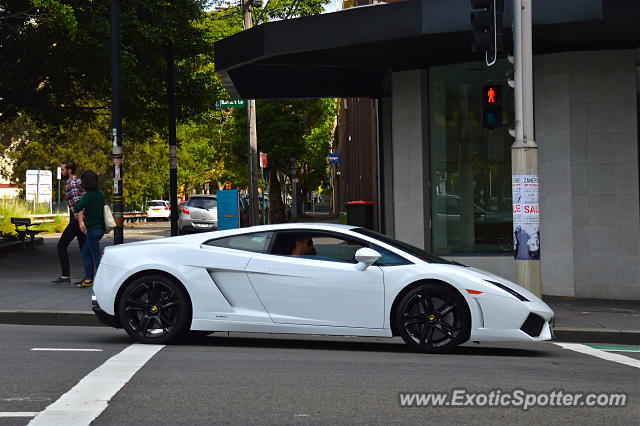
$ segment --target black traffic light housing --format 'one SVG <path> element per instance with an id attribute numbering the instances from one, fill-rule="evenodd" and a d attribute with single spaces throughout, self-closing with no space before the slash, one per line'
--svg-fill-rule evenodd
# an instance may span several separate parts
<path id="1" fill-rule="evenodd" d="M 489 84 L 483 85 L 482 92 L 482 126 L 489 129 L 493 129 L 502 126 L 502 86 L 498 84 Z"/>
<path id="2" fill-rule="evenodd" d="M 479 53 L 484 52 L 487 65 L 490 66 L 494 64 L 497 58 L 498 52 L 503 51 L 503 22 L 504 0 L 470 0 L 472 11 L 470 16 L 471 28 L 473 33 L 472 50 L 475 53 Z"/>

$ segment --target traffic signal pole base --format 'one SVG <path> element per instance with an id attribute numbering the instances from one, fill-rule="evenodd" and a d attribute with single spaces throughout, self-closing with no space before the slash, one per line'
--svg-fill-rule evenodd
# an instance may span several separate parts
<path id="1" fill-rule="evenodd" d="M 515 259 L 516 267 L 516 282 L 520 285 L 534 294 L 538 297 L 542 297 L 541 272 L 540 260 L 519 260 Z"/>

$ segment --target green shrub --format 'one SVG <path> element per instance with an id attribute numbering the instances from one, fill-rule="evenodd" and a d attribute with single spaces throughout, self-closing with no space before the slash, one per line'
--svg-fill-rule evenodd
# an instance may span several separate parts
<path id="1" fill-rule="evenodd" d="M 15 226 L 9 221 L 13 217 L 29 217 L 33 212 L 33 204 L 23 199 L 13 199 L 9 200 L 0 200 L 0 236 L 12 237 L 16 237 Z M 69 220 L 67 216 L 56 216 L 53 223 L 46 223 L 35 225 L 33 229 L 43 230 L 47 233 L 58 233 L 63 231 Z M 49 207 L 46 205 L 40 205 L 36 207 L 36 214 L 49 214 Z"/>

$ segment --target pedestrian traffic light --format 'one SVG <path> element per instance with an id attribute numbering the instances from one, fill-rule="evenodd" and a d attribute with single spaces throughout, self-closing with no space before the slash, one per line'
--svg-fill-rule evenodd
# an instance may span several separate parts
<path id="1" fill-rule="evenodd" d="M 504 0 L 470 0 L 472 10 L 470 18 L 473 35 L 472 46 L 473 53 L 480 53 L 484 52 L 487 66 L 493 65 L 496 61 L 498 52 L 502 50 L 503 46 L 503 39 L 502 28 L 504 4 Z"/>
<path id="2" fill-rule="evenodd" d="M 482 92 L 482 124 L 484 128 L 493 129 L 502 126 L 502 86 L 490 84 L 491 85 L 483 85 Z"/>

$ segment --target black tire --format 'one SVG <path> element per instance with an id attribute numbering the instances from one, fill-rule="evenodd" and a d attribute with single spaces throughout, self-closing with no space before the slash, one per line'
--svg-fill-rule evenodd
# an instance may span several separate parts
<path id="1" fill-rule="evenodd" d="M 130 337 L 141 343 L 165 344 L 185 335 L 189 329 L 191 320 L 191 306 L 183 288 L 172 279 L 159 275 L 147 275 L 128 283 L 119 301 L 118 311 L 121 324 Z"/>
<path id="2" fill-rule="evenodd" d="M 429 282 L 417 286 L 404 295 L 398 304 L 394 313 L 396 328 L 400 335 L 407 344 L 416 350 L 427 353 L 444 353 L 449 352 L 468 339 L 470 334 L 471 320 L 468 308 L 465 299 L 458 291 L 447 285 L 435 282 Z"/>

